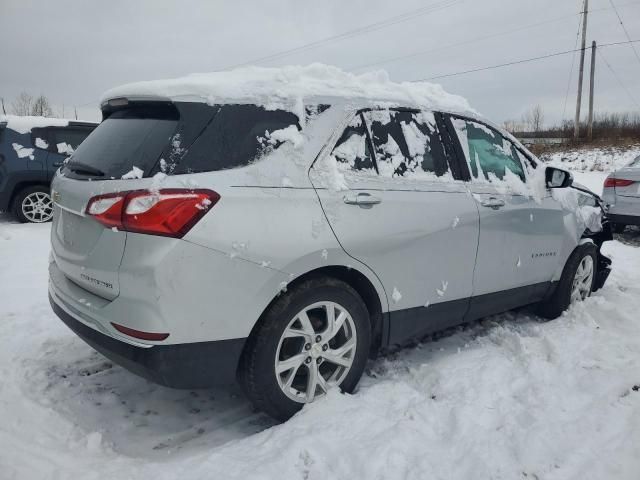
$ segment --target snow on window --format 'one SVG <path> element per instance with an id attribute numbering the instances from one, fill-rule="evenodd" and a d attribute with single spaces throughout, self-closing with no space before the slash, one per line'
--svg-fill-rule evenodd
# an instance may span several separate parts
<path id="1" fill-rule="evenodd" d="M 27 157 L 32 160 L 35 158 L 33 154 L 34 152 L 34 148 L 27 148 L 17 143 L 12 143 L 12 147 L 16 152 L 19 158 L 23 158 Z"/>
<path id="2" fill-rule="evenodd" d="M 46 141 L 39 137 L 38 136 L 35 140 L 35 146 L 38 148 L 43 149 L 47 149 L 49 145 L 48 144 Z"/>
<path id="3" fill-rule="evenodd" d="M 123 175 L 122 175 L 121 179 L 139 179 L 143 178 L 143 174 L 144 174 L 143 170 L 135 166 L 133 166 L 131 170 Z"/>
<path id="4" fill-rule="evenodd" d="M 447 162 L 443 147 L 440 141 L 434 115 L 430 112 L 414 112 L 399 110 L 385 110 L 366 111 L 364 115 L 367 120 L 372 136 L 378 170 L 381 176 L 389 178 L 403 178 L 417 180 L 435 180 L 440 176 L 449 179 Z"/>
<path id="5" fill-rule="evenodd" d="M 72 155 L 74 152 L 74 148 L 70 145 L 65 142 L 61 142 L 56 145 L 58 153 L 68 155 Z"/>
<path id="6" fill-rule="evenodd" d="M 294 124 L 287 127 L 273 132 L 266 131 L 263 138 L 259 137 L 260 143 L 276 146 L 286 142 L 292 143 L 295 149 L 302 147 L 304 142 L 304 138 L 302 134 Z"/>

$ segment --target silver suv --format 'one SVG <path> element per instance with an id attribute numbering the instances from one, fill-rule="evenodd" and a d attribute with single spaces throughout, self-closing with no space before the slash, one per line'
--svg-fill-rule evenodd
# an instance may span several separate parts
<path id="1" fill-rule="evenodd" d="M 50 302 L 57 315 L 87 343 L 123 367 L 158 383 L 179 388 L 196 388 L 239 380 L 256 407 L 284 420 L 331 388 L 354 391 L 368 358 L 388 346 L 509 309 L 536 303 L 543 316 L 552 318 L 605 283 L 611 262 L 600 253 L 600 245 L 611 236 L 597 196 L 572 190 L 570 173 L 544 166 L 512 137 L 477 116 L 430 108 L 401 95 L 360 98 L 341 95 L 307 95 L 292 102 L 292 108 L 240 98 L 202 95 L 201 89 L 189 96 L 146 90 L 142 96 L 135 88 L 106 97 L 102 104 L 104 120 L 60 170 L 53 181 L 54 221 L 51 231 Z"/>

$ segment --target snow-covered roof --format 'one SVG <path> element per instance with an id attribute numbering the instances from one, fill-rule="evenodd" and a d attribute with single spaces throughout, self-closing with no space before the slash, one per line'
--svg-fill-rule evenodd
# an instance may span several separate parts
<path id="1" fill-rule="evenodd" d="M 162 98 L 174 101 L 202 101 L 210 104 L 231 103 L 254 103 L 270 108 L 281 108 L 298 112 L 300 107 L 312 99 L 323 98 L 343 99 L 353 104 L 389 103 L 398 106 L 407 106 L 461 112 L 474 112 L 463 97 L 447 93 L 440 85 L 423 82 L 392 82 L 385 70 L 358 75 L 343 71 L 336 67 L 316 63 L 308 66 L 290 66 L 278 68 L 249 67 L 228 71 L 189 75 L 181 78 L 132 83 L 109 90 L 102 97 L 101 104 L 113 98 Z"/>
<path id="2" fill-rule="evenodd" d="M 21 134 L 25 134 L 30 132 L 32 128 L 38 128 L 54 126 L 68 126 L 70 120 L 55 118 L 51 118 L 35 116 L 0 115 L 0 123 L 6 123 L 7 128 L 9 128 Z"/>

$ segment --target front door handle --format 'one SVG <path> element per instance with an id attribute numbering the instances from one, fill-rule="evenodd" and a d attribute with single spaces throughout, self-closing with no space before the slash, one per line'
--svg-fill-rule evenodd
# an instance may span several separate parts
<path id="1" fill-rule="evenodd" d="M 485 199 L 481 201 L 481 205 L 487 207 L 497 210 L 505 205 L 505 204 L 504 200 L 494 197 L 490 197 L 487 199 Z"/>
<path id="2" fill-rule="evenodd" d="M 344 203 L 350 205 L 357 205 L 363 208 L 370 208 L 374 205 L 381 203 L 382 199 L 378 197 L 373 196 L 368 193 L 359 193 L 355 195 L 353 194 L 345 195 L 343 198 Z"/>

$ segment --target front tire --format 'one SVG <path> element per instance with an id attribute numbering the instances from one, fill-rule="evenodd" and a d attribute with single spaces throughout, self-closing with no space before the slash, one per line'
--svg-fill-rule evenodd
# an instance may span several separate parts
<path id="1" fill-rule="evenodd" d="M 560 316 L 573 303 L 586 299 L 592 292 L 595 278 L 597 262 L 597 249 L 595 245 L 591 243 L 585 243 L 577 247 L 572 253 L 564 267 L 562 275 L 554 292 L 550 298 L 540 303 L 538 309 L 538 314 L 548 319 L 554 319 Z"/>
<path id="2" fill-rule="evenodd" d="M 51 221 L 53 214 L 53 204 L 48 187 L 41 185 L 37 185 L 24 188 L 17 193 L 13 201 L 13 212 L 16 218 L 22 223 L 45 223 Z"/>
<path id="3" fill-rule="evenodd" d="M 363 373 L 368 356 L 371 331 L 368 311 L 362 299 L 352 287 L 337 279 L 323 277 L 305 280 L 280 296 L 267 311 L 247 342 L 239 370 L 239 379 L 247 395 L 256 408 L 281 421 L 286 421 L 306 404 L 312 402 L 332 388 L 338 388 L 349 393 L 354 390 Z"/>

